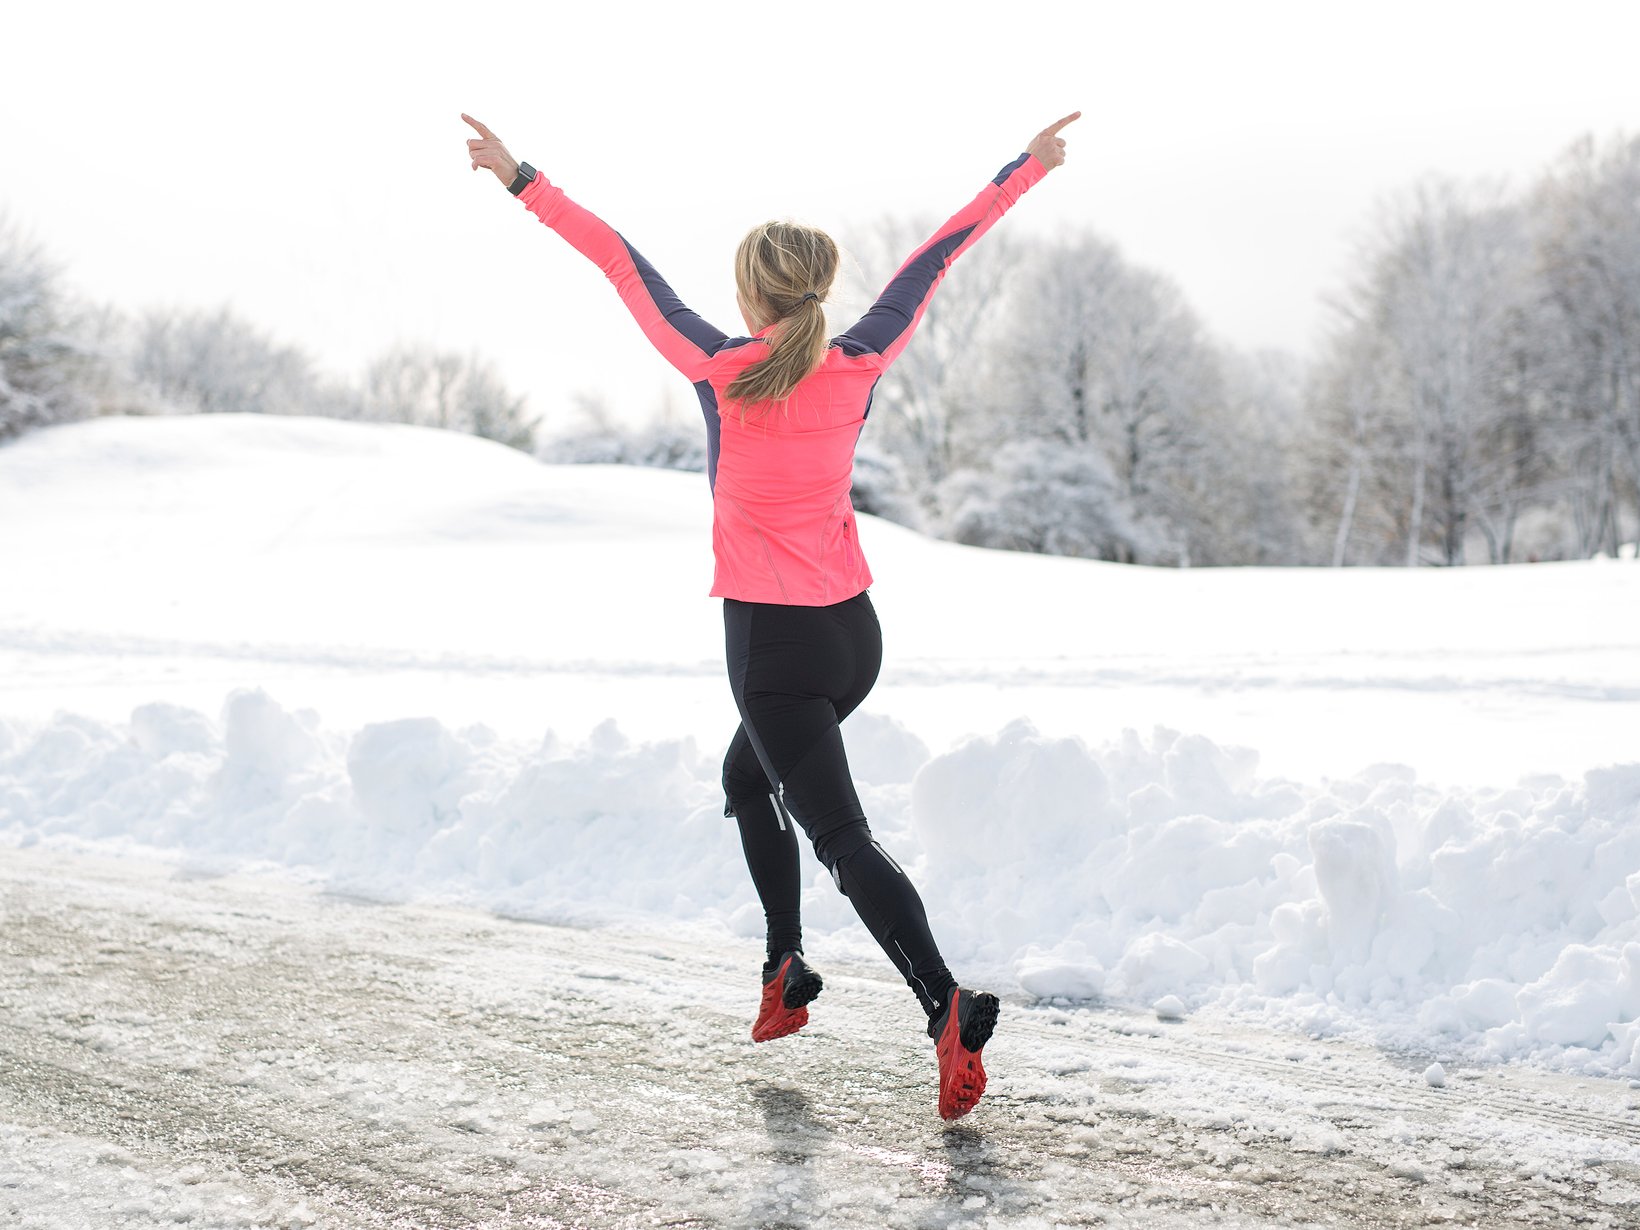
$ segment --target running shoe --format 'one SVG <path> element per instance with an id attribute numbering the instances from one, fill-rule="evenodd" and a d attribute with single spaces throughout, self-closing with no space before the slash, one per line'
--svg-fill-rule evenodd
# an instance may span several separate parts
<path id="1" fill-rule="evenodd" d="M 955 987 L 945 1010 L 929 1024 L 929 1036 L 935 1040 L 939 1067 L 939 1112 L 942 1118 L 953 1121 L 974 1109 L 985 1089 L 987 1080 L 980 1052 L 993 1033 L 999 1010 L 999 1001 L 995 995 Z"/>
<path id="2" fill-rule="evenodd" d="M 808 1021 L 807 1005 L 819 994 L 823 986 L 821 976 L 805 963 L 801 954 L 795 951 L 783 954 L 773 968 L 765 970 L 759 1014 L 752 1030 L 753 1042 L 764 1042 L 788 1035 L 801 1029 Z"/>

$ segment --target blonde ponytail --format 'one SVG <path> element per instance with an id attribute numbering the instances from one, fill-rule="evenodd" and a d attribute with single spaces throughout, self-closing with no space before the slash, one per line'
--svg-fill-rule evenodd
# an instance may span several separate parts
<path id="1" fill-rule="evenodd" d="M 727 387 L 727 397 L 741 403 L 743 417 L 747 410 L 785 402 L 798 385 L 819 367 L 829 346 L 823 302 L 831 287 L 838 264 L 837 246 L 824 232 L 795 223 L 770 221 L 748 233 L 736 254 L 736 280 L 743 304 L 760 324 L 775 324 L 769 356 L 746 367 Z"/>

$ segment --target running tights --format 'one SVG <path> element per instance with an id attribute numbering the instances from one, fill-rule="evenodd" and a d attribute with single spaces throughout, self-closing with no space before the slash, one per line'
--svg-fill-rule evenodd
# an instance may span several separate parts
<path id="1" fill-rule="evenodd" d="M 909 879 L 873 838 L 852 781 L 838 725 L 873 687 L 881 664 L 881 632 L 871 601 L 865 594 L 824 608 L 724 601 L 728 673 L 741 721 L 725 757 L 723 779 L 728 813 L 736 817 L 751 875 L 766 915 L 769 957 L 801 948 L 799 848 L 795 830 L 799 825 L 869 931 L 905 978 L 931 1018 L 943 1010 L 954 982 L 931 936 L 924 906 Z"/>

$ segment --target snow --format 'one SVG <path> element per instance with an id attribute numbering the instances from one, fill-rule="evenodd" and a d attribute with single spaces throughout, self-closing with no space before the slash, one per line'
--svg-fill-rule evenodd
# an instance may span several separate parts
<path id="1" fill-rule="evenodd" d="M 1160 1017 L 1243 1019 L 1482 1062 L 1525 1060 L 1590 1075 L 1640 1076 L 1640 771 L 1633 740 L 1640 689 L 1640 570 L 1612 561 L 1490 570 L 1156 572 L 955 547 L 863 518 L 888 653 L 883 683 L 844 731 L 874 831 L 924 889 L 935 931 L 959 975 L 1025 1000 L 1141 1004 Z M 105 420 L 40 431 L 0 451 L 0 841 L 168 855 L 193 868 L 272 867 L 373 899 L 452 901 L 521 917 L 580 922 L 692 920 L 754 938 L 762 924 L 716 779 L 734 714 L 721 671 L 718 604 L 709 601 L 709 502 L 700 476 L 606 467 L 551 467 L 479 440 L 405 427 L 217 416 Z M 810 858 L 804 907 L 810 951 L 872 957 L 852 910 Z"/>
<path id="2" fill-rule="evenodd" d="M 1151 1006 L 1159 1020 L 1168 1021 L 1174 1021 L 1181 1020 L 1186 1014 L 1186 1009 L 1184 1003 L 1178 996 L 1169 994 L 1159 999 Z"/>

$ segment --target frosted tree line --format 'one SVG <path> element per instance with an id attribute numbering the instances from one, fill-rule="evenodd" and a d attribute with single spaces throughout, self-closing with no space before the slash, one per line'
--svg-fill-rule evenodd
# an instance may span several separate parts
<path id="1" fill-rule="evenodd" d="M 1320 529 L 1332 528 L 1325 563 L 1455 563 L 1612 555 L 1635 538 L 1640 511 L 1640 140 L 1577 144 L 1529 191 L 1518 195 L 1448 183 L 1431 183 L 1384 207 L 1358 264 L 1356 279 L 1337 305 L 1338 326 L 1310 378 L 1306 402 L 1313 427 L 1303 458 L 1307 504 Z"/>
<path id="2" fill-rule="evenodd" d="M 1381 204 L 1363 235 L 1347 282 L 1328 304 L 1328 336 L 1314 357 L 1240 352 L 1212 338 L 1173 282 L 1134 264 L 1093 231 L 1044 239 L 1009 230 L 974 248 L 932 303 L 916 341 L 880 383 L 855 468 L 856 507 L 966 544 L 1168 566 L 1236 564 L 1441 565 L 1618 555 L 1640 535 L 1640 139 L 1578 142 L 1525 190 L 1430 180 Z M 15 225 L 0 219 L 0 437 L 85 414 L 236 411 L 325 414 L 470 431 L 555 460 L 705 469 L 704 437 L 693 404 L 631 427 L 595 394 L 574 398 L 549 439 L 482 357 L 395 346 L 351 380 L 326 378 L 300 350 L 280 344 L 230 312 L 151 311 L 134 317 L 77 307 L 61 292 L 55 271 Z M 880 284 L 933 224 L 898 220 L 851 239 L 867 284 Z"/>
<path id="3" fill-rule="evenodd" d="M 410 423 L 471 433 L 529 451 L 534 448 L 537 420 L 527 416 L 525 399 L 507 389 L 492 363 L 479 356 L 408 345 L 395 346 L 371 361 L 355 380 L 341 380 L 324 374 L 306 352 L 280 342 L 227 308 L 208 310 L 152 309 L 133 316 L 77 303 L 62 289 L 58 271 L 18 225 L 0 216 L 0 441 L 38 426 L 101 414 L 215 413 L 314 414 L 342 418 Z"/>
<path id="4" fill-rule="evenodd" d="M 1551 473 L 1543 405 L 1532 408 L 1534 386 L 1547 389 L 1549 372 L 1531 349 L 1542 322 L 1531 303 L 1542 297 L 1526 212 L 1518 206 L 1448 184 L 1431 184 L 1385 210 L 1372 241 L 1373 259 L 1339 307 L 1344 320 L 1319 373 L 1329 383 L 1318 393 L 1317 410 L 1336 431 L 1344 492 L 1338 510 L 1332 557 L 1341 563 L 1355 550 L 1387 563 L 1400 553 L 1412 565 L 1427 556 L 1449 564 L 1463 562 L 1471 528 L 1480 529 L 1500 557 L 1508 555 L 1520 511 L 1542 495 Z M 1364 543 L 1353 548 L 1352 536 L 1364 530 Z"/>
<path id="5" fill-rule="evenodd" d="M 1328 341 L 1308 365 L 1284 354 L 1242 354 L 1213 341 L 1176 288 L 1092 234 L 1043 240 L 1011 236 L 946 285 L 930 310 L 930 333 L 884 379 L 872 421 L 878 443 L 902 465 L 924 528 L 972 544 L 1156 564 L 1457 564 L 1616 555 L 1640 533 L 1640 139 L 1575 145 L 1526 192 L 1431 181 L 1382 205 L 1359 248 L 1350 282 L 1329 306 Z M 870 255 L 904 250 L 906 236 L 891 228 L 859 246 Z"/>

